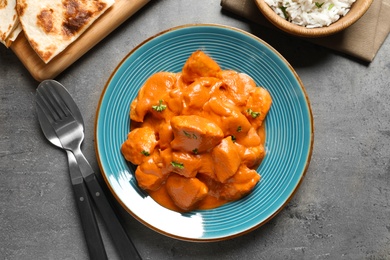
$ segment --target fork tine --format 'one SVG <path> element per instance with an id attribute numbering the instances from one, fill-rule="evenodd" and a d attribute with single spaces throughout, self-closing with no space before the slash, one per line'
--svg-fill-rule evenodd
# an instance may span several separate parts
<path id="1" fill-rule="evenodd" d="M 61 119 L 61 116 L 58 111 L 59 111 L 58 106 L 57 108 L 53 102 L 52 97 L 49 96 L 49 91 L 43 86 L 37 89 L 38 94 L 41 96 L 41 97 L 48 110 L 52 115 L 54 120 L 57 121 Z"/>
<path id="2" fill-rule="evenodd" d="M 62 105 L 58 94 L 54 93 L 55 89 L 56 88 L 49 85 L 42 85 L 40 89 L 40 92 L 43 98 L 46 100 L 48 105 L 56 116 L 55 118 L 59 120 L 63 119 L 69 115 L 69 113 L 64 109 Z"/>
<path id="3" fill-rule="evenodd" d="M 51 87 L 48 92 L 50 93 L 56 102 L 56 106 L 57 104 L 66 117 L 71 116 L 72 114 L 67 104 L 64 100 L 61 94 L 59 93 L 57 88 L 55 87 Z"/>
<path id="4" fill-rule="evenodd" d="M 46 117 L 49 121 L 52 124 L 58 120 L 58 116 L 53 110 L 50 106 L 46 98 L 42 96 L 42 94 L 39 88 L 37 89 L 36 102 L 41 110 L 42 110 Z"/>

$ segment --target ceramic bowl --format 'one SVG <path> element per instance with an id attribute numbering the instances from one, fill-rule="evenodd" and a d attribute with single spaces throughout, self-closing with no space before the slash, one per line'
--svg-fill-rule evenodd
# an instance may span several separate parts
<path id="1" fill-rule="evenodd" d="M 346 15 L 335 22 L 328 26 L 323 27 L 319 28 L 309 28 L 291 23 L 284 18 L 275 13 L 275 11 L 263 0 L 255 0 L 256 3 L 262 14 L 275 26 L 283 31 L 296 36 L 311 38 L 322 37 L 331 35 L 340 32 L 344 30 L 353 24 L 361 18 L 366 12 L 369 8 L 373 1 L 374 0 L 356 0 L 352 5 L 350 11 Z"/>

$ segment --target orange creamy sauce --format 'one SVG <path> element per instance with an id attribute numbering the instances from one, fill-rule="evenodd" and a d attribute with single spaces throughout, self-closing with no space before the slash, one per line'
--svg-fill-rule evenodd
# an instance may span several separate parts
<path id="1" fill-rule="evenodd" d="M 138 166 L 135 175 L 139 187 L 147 191 L 154 200 L 163 206 L 176 211 L 187 211 L 195 209 L 210 209 L 241 198 L 251 192 L 260 179 L 260 175 L 255 170 L 265 156 L 264 144 L 265 134 L 263 123 L 272 103 L 271 97 L 268 91 L 256 85 L 248 75 L 230 70 L 222 70 L 216 62 L 201 51 L 196 51 L 189 57 L 180 73 L 159 72 L 151 76 L 141 88 L 136 98 L 131 104 L 130 116 L 131 120 L 131 130 L 126 141 L 122 145 L 121 150 L 126 160 Z"/>

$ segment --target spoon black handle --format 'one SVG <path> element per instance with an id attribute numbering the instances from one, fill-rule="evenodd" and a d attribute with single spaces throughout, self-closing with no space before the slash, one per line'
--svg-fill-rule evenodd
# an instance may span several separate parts
<path id="1" fill-rule="evenodd" d="M 127 235 L 118 219 L 102 189 L 94 174 L 90 174 L 87 178 L 84 179 L 87 185 L 89 191 L 93 200 L 101 215 L 106 226 L 121 257 L 121 259 L 131 259 L 138 260 L 142 259 L 134 245 Z"/>
<path id="2" fill-rule="evenodd" d="M 96 219 L 93 210 L 92 204 L 89 198 L 88 190 L 87 190 L 83 179 L 78 183 L 72 183 L 73 188 L 77 206 L 79 211 L 81 222 L 83 229 L 88 250 L 90 258 L 91 259 L 107 260 L 106 252 L 104 246 Z"/>

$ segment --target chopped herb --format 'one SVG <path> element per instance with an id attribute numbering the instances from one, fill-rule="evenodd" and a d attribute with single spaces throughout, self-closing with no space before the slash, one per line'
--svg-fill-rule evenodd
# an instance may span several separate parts
<path id="1" fill-rule="evenodd" d="M 241 132 L 242 131 L 242 127 L 240 126 L 237 127 L 237 132 Z"/>
<path id="2" fill-rule="evenodd" d="M 286 20 L 290 17 L 289 16 L 286 9 L 287 9 L 287 8 L 283 6 L 279 6 L 279 7 L 281 10 Z"/>
<path id="3" fill-rule="evenodd" d="M 232 142 L 236 142 L 236 137 L 232 135 L 231 137 L 232 141 Z"/>
<path id="4" fill-rule="evenodd" d="M 335 4 L 331 3 L 328 8 L 328 10 L 330 10 L 335 6 L 333 5 Z"/>
<path id="5" fill-rule="evenodd" d="M 181 169 L 184 169 L 184 164 L 182 163 L 180 163 L 172 161 L 171 164 L 173 167 Z"/>
<path id="6" fill-rule="evenodd" d="M 323 3 L 315 2 L 315 5 L 319 8 L 321 8 L 323 6 L 324 2 Z"/>
<path id="7" fill-rule="evenodd" d="M 191 151 L 195 154 L 198 154 L 198 149 L 196 148 L 193 150 Z"/>
<path id="8" fill-rule="evenodd" d="M 163 102 L 163 100 L 159 100 L 159 105 L 152 106 L 152 110 L 153 109 L 158 112 L 161 112 L 167 108 L 167 106 L 162 104 Z"/>
<path id="9" fill-rule="evenodd" d="M 192 134 L 190 134 L 187 132 L 183 130 L 184 135 L 189 138 L 193 137 L 190 135 Z"/>
<path id="10" fill-rule="evenodd" d="M 249 109 L 251 108 L 247 109 L 247 113 L 254 119 L 258 117 L 259 115 L 260 117 L 260 112 L 255 112 L 251 109 Z"/>
<path id="11" fill-rule="evenodd" d="M 140 153 L 143 154 L 145 156 L 150 156 L 150 153 L 147 151 L 144 150 Z"/>
<path id="12" fill-rule="evenodd" d="M 192 135 L 189 133 L 183 130 L 184 135 L 188 138 L 193 139 L 197 139 L 197 137 L 193 132 Z"/>

